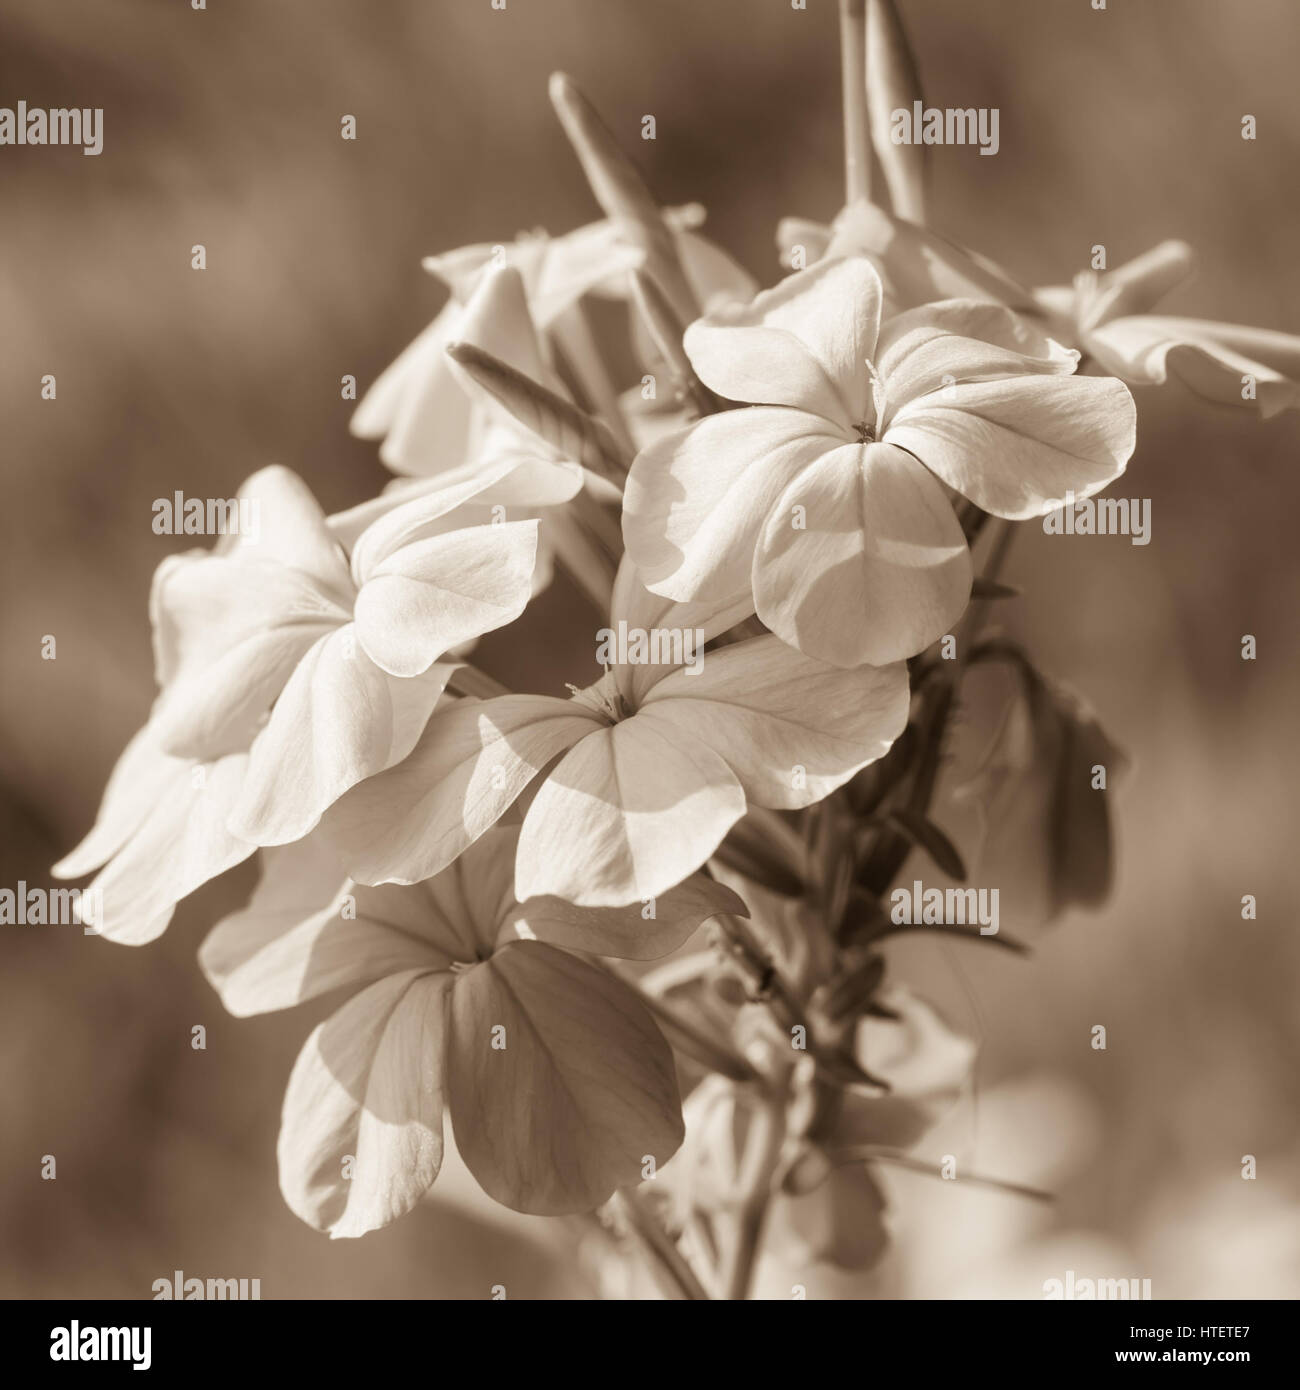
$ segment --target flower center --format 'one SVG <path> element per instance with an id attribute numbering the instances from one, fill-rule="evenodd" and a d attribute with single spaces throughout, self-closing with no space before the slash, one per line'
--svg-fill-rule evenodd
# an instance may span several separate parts
<path id="1" fill-rule="evenodd" d="M 868 372 L 870 392 L 870 399 L 864 403 L 862 416 L 852 427 L 856 434 L 858 442 L 864 445 L 876 442 L 882 429 L 886 406 L 884 384 L 874 364 L 869 359 L 865 363 Z"/>
<path id="2" fill-rule="evenodd" d="M 607 668 L 600 680 L 585 689 L 580 689 L 570 684 L 566 686 L 572 693 L 572 698 L 588 707 L 612 723 L 618 723 L 628 716 L 629 712 L 618 688 L 611 668 Z"/>

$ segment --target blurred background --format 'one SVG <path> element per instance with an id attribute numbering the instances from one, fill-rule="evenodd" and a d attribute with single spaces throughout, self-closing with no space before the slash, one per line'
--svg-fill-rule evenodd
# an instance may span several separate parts
<path id="1" fill-rule="evenodd" d="M 0 105 L 104 107 L 104 151 L 0 147 L 0 414 L 4 436 L 0 723 L 0 885 L 35 884 L 90 825 L 107 773 L 153 697 L 146 599 L 152 569 L 185 539 L 153 535 L 151 501 L 176 491 L 221 498 L 270 461 L 296 468 L 330 511 L 371 496 L 386 478 L 372 446 L 349 438 L 341 375 L 367 386 L 442 303 L 420 256 L 538 226 L 560 233 L 598 214 L 545 98 L 548 73 L 566 69 L 595 101 L 665 203 L 703 202 L 708 232 L 765 283 L 778 278 L 774 226 L 787 213 L 830 220 L 842 193 L 835 0 L 654 0 L 507 0 L 390 0 L 382 6 L 326 0 L 215 0 L 198 13 L 182 0 L 8 0 L 0 17 Z M 1116 895 L 1100 913 L 1072 914 L 1038 939 L 1033 959 L 932 943 L 897 952 L 898 973 L 983 1044 L 978 1084 L 930 1147 L 976 1170 L 1053 1187 L 1054 1208 L 922 1177 L 890 1178 L 901 1244 L 872 1287 L 901 1294 L 1040 1296 L 1044 1278 L 1150 1277 L 1157 1297 L 1300 1295 L 1300 945 L 1295 934 L 1299 555 L 1294 544 L 1300 421 L 1206 406 L 1174 386 L 1140 396 L 1139 450 L 1118 493 L 1152 499 L 1153 542 L 1023 535 L 1005 576 L 1026 590 L 1006 619 L 1048 670 L 1083 693 L 1134 763 L 1115 800 L 1120 856 Z M 226 1017 L 193 960 L 204 930 L 249 891 L 249 866 L 184 903 L 161 941 L 133 951 L 62 929 L 0 929 L 0 1296 L 146 1297 L 165 1274 L 260 1278 L 263 1297 L 488 1297 L 565 1297 L 587 1290 L 568 1252 L 527 1219 L 486 1226 L 460 1206 L 435 1203 L 362 1242 L 327 1242 L 287 1212 L 276 1189 L 274 1141 L 287 1071 L 321 1008 L 237 1022 Z M 1114 266 L 1165 237 L 1185 237 L 1201 255 L 1199 275 L 1170 298 L 1167 311 L 1300 330 L 1295 62 L 1300 11 L 1290 0 L 1115 0 L 1100 13 L 1085 0 L 903 3 L 931 105 L 1000 107 L 1001 153 L 933 149 L 932 224 L 1035 284 L 1066 281 L 1103 242 Z M 484 647 L 504 663 L 560 662 L 545 625 Z M 558 622 L 574 595 L 559 584 L 543 600 Z M 866 1290 L 815 1275 L 809 1294 Z M 1240 660 L 1242 634 L 1257 636 L 1259 660 Z M 1240 919 L 1244 893 L 1257 895 L 1258 921 Z M 57 401 L 39 399 L 43 374 L 57 376 Z M 1258 140 L 1240 139 L 1242 114 L 1258 118 Z M 656 116 L 657 141 L 639 140 L 642 115 Z M 357 141 L 340 140 L 342 115 L 357 117 Z M 1107 1051 L 1088 1045 L 1095 1023 L 1108 1027 Z M 190 1050 L 192 1025 L 207 1027 L 207 1050 Z M 57 1156 L 57 1181 L 41 1181 L 44 1154 Z"/>

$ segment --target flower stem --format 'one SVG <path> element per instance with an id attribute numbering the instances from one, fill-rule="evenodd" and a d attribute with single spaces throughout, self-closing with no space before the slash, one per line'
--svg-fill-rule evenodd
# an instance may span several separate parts
<path id="1" fill-rule="evenodd" d="M 869 119 L 865 85 L 867 28 L 866 0 L 840 0 L 841 65 L 844 127 L 846 204 L 869 200 L 871 189 L 871 151 Z"/>
<path id="2" fill-rule="evenodd" d="M 943 1175 L 938 1165 L 914 1156 L 881 1146 L 863 1145 L 835 1152 L 831 1156 L 835 1165 L 878 1162 L 890 1163 L 942 1179 Z M 1032 1186 L 976 1174 L 968 1174 L 956 1180 L 971 1184 L 993 1188 L 1011 1194 L 1050 1204 L 1056 1200 L 1052 1193 Z"/>
<path id="3" fill-rule="evenodd" d="M 724 1296 L 730 1300 L 744 1300 L 748 1298 L 759 1253 L 776 1173 L 786 1137 L 786 1103 L 789 1069 L 783 1068 L 779 1081 L 763 1099 L 752 1120 L 747 1134 L 738 1185 L 740 1193 L 732 1244 L 726 1260 L 722 1285 Z"/>
<path id="4" fill-rule="evenodd" d="M 462 663 L 457 666 L 448 680 L 447 688 L 454 694 L 482 699 L 488 699 L 513 693 L 508 687 L 470 663 Z"/>
<path id="5" fill-rule="evenodd" d="M 660 1224 L 634 1189 L 625 1187 L 617 1192 L 614 1199 L 628 1223 L 665 1279 L 687 1300 L 708 1301 L 710 1296 L 668 1232 Z"/>

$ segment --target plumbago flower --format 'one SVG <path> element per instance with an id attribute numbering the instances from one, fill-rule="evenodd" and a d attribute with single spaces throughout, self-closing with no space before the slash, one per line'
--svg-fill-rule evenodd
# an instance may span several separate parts
<path id="1" fill-rule="evenodd" d="M 536 778 L 519 839 L 515 886 L 520 898 L 554 894 L 584 906 L 616 906 L 656 897 L 703 864 L 750 803 L 792 809 L 818 801 L 888 749 L 908 718 L 907 676 L 901 664 L 846 672 L 810 659 L 769 634 L 745 639 L 707 653 L 699 667 L 613 663 L 598 681 L 566 700 L 540 695 L 505 695 L 480 702 L 460 701 L 435 715 L 405 761 L 358 786 L 335 806 L 324 824 L 354 878 L 366 883 L 419 881 L 442 870 L 509 810 Z M 616 581 L 610 625 L 612 631 L 697 632 L 706 643 L 751 613 L 745 596 L 716 604 L 676 605 L 649 593 L 626 560 Z"/>
<path id="2" fill-rule="evenodd" d="M 418 885 L 371 887 L 340 880 L 335 863 L 315 838 L 267 855 L 262 883 L 245 910 L 216 925 L 202 947 L 199 960 L 229 1011 L 240 1016 L 286 1008 L 346 986 L 354 995 L 310 1035 L 289 1078 L 278 1151 L 282 1192 L 297 1216 L 335 1237 L 358 1236 L 388 1223 L 414 1206 L 434 1183 L 443 1159 L 443 1111 L 449 1114 L 459 1151 L 487 1194 L 515 1210 L 548 1215 L 592 1210 L 621 1185 L 640 1181 L 648 1157 L 662 1165 L 677 1150 L 683 1131 L 672 1052 L 632 986 L 574 951 L 647 959 L 673 950 L 716 912 L 745 910 L 733 892 L 701 876 L 663 896 L 649 921 L 639 907 L 582 911 L 551 897 L 519 903 L 510 890 L 518 828 L 489 831 L 442 873 Z"/>
<path id="3" fill-rule="evenodd" d="M 1135 444 L 1135 412 L 1128 391 L 1118 380 L 1072 377 L 1078 358 L 1005 309 L 959 299 L 930 304 L 881 322 L 881 281 L 868 259 L 851 257 L 823 261 L 757 296 L 750 305 L 706 316 L 689 327 L 682 344 L 699 379 L 716 394 L 754 406 L 711 416 L 643 450 L 629 475 L 623 518 L 626 547 L 652 590 L 681 601 L 712 598 L 752 585 L 757 614 L 776 634 L 809 655 L 843 666 L 887 663 L 915 654 L 947 631 L 968 602 L 973 572 L 966 540 L 942 483 L 990 513 L 1012 519 L 1045 515 L 1072 494 L 1087 497 L 1119 476 Z"/>
<path id="4" fill-rule="evenodd" d="M 511 519 L 538 521 L 538 550 L 533 587 L 539 591 L 551 581 L 556 553 L 586 586 L 608 596 L 600 538 L 614 528 L 597 505 L 589 505 L 579 517 L 565 505 L 586 489 L 593 499 L 617 502 L 621 492 L 605 480 L 612 467 L 616 477 L 626 472 L 627 456 L 612 432 L 601 437 L 600 447 L 571 433 L 546 438 L 522 422 L 443 350 L 439 354 L 455 390 L 475 409 L 460 465 L 419 478 L 395 481 L 378 496 L 330 519 L 331 530 L 344 545 L 352 545 L 361 532 L 394 509 L 435 494 L 466 497 L 436 525 L 426 524 L 424 534 Z M 547 365 L 519 271 L 508 267 L 484 272 L 459 318 L 460 344 L 485 353 L 564 403 L 571 402 L 566 387 Z"/>
<path id="5" fill-rule="evenodd" d="M 955 295 L 1005 305 L 1032 319 L 1062 343 L 1080 350 L 1102 371 L 1137 387 L 1165 384 L 1171 374 L 1196 395 L 1216 404 L 1254 406 L 1264 419 L 1300 405 L 1300 336 L 1251 326 L 1151 313 L 1157 302 L 1192 274 L 1196 260 L 1191 248 L 1181 241 L 1166 241 L 1111 271 L 1079 271 L 1071 285 L 1027 289 L 990 260 L 870 203 L 858 202 L 844 209 L 833 228 L 786 218 L 777 234 L 786 263 L 798 245 L 807 264 L 829 255 L 864 254 L 871 258 L 882 276 L 887 305 L 898 311 Z"/>
<path id="6" fill-rule="evenodd" d="M 974 1049 L 892 977 L 889 937 L 927 931 L 1010 947 L 961 923 L 894 923 L 883 905 L 914 854 L 964 883 L 963 855 L 942 828 L 965 797 L 986 823 L 980 867 L 1004 862 L 1006 831 L 1018 828 L 1037 918 L 1100 901 L 1110 881 L 1113 810 L 1084 777 L 1120 757 L 1093 716 L 1004 639 L 979 637 L 1015 527 L 1117 478 L 1135 446 L 1134 403 L 1121 379 L 1076 373 L 1080 355 L 1131 382 L 1184 370 L 1212 394 L 1248 364 L 1266 411 L 1294 400 L 1289 340 L 1261 342 L 1145 316 L 1184 261 L 1174 250 L 1063 292 L 1026 292 L 995 265 L 870 202 L 871 110 L 895 208 L 923 216 L 920 167 L 882 138 L 881 112 L 921 96 L 888 0 L 841 0 L 848 206 L 833 228 L 785 224 L 795 274 L 762 292 L 683 215 L 662 210 L 574 84 L 557 74 L 550 97 L 606 217 L 565 237 L 465 248 L 431 262 L 452 301 L 366 395 L 352 424 L 399 477 L 377 497 L 327 517 L 293 473 L 264 469 L 240 493 L 260 506 L 262 533 L 163 561 L 151 592 L 158 699 L 112 773 L 94 829 L 55 871 L 97 875 L 103 935 L 138 945 L 163 932 L 180 898 L 258 852 L 263 876 L 248 906 L 214 928 L 201 965 L 232 1013 L 274 1011 L 345 988 L 349 998 L 310 1035 L 289 1080 L 279 1144 L 281 1189 L 294 1213 L 332 1236 L 356 1236 L 391 1222 L 435 1188 L 448 1134 L 487 1195 L 525 1213 L 579 1213 L 620 1263 L 640 1258 L 674 1297 L 748 1297 L 758 1271 L 866 1269 L 880 1257 L 888 1229 L 876 1164 L 928 1165 L 913 1150 L 967 1083 Z M 556 651 L 597 639 L 570 696 L 512 691 L 464 658 L 480 637 L 522 619 L 555 558 L 577 582 L 576 613 L 550 603 Z M 973 781 L 955 795 L 941 777 L 970 670 L 1002 660 L 1019 675 L 1018 700 Z M 628 302 L 619 341 L 604 342 L 586 301 L 611 294 Z M 923 651 L 960 620 L 955 661 Z M 985 526 L 992 533 L 976 602 L 965 615 Z"/>
<path id="7" fill-rule="evenodd" d="M 584 296 L 626 297 L 631 272 L 645 264 L 646 250 L 628 235 L 625 220 L 605 219 L 552 239 L 541 232 L 522 235 L 507 245 L 479 244 L 425 259 L 424 268 L 444 282 L 452 297 L 436 318 L 378 378 L 356 409 L 349 428 L 361 438 L 382 440 L 379 457 L 394 473 L 423 478 L 460 467 L 473 449 L 474 436 L 485 426 L 474 397 L 465 394 L 444 349 L 453 342 L 476 341 L 472 305 L 485 280 L 500 269 L 511 268 L 519 278 L 541 338 L 504 331 L 497 343 L 480 344 L 509 362 L 511 351 L 531 351 L 539 361 L 533 371 L 526 362 L 511 362 L 545 382 L 563 357 L 593 402 L 617 422 L 609 376 L 580 305 Z M 680 259 L 686 284 L 699 305 L 723 296 L 749 298 L 756 287 L 748 274 L 720 249 L 693 230 L 704 220 L 701 208 L 666 209 L 662 220 Z"/>
<path id="8" fill-rule="evenodd" d="M 136 945 L 164 931 L 176 902 L 203 883 L 248 857 L 257 846 L 290 842 L 310 831 L 328 805 L 356 782 L 406 757 L 454 669 L 438 659 L 446 650 L 514 619 L 528 602 L 536 541 L 534 521 L 460 530 L 420 539 L 421 527 L 435 523 L 475 490 L 463 485 L 391 513 L 362 535 L 348 558 L 336 542 L 318 505 L 295 475 L 275 467 L 254 475 L 240 492 L 263 517 L 258 537 L 230 537 L 212 554 L 192 553 L 165 560 L 155 575 L 151 598 L 159 695 L 146 726 L 129 745 L 111 779 L 94 829 L 54 870 L 69 878 L 107 864 L 92 886 L 102 904 L 101 934 Z"/>

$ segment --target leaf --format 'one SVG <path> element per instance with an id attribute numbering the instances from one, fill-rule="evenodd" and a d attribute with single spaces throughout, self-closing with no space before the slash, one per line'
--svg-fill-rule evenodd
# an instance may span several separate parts
<path id="1" fill-rule="evenodd" d="M 457 1147 L 484 1190 L 497 1201 L 522 1212 L 552 1215 L 593 1210 L 620 1186 L 639 1182 L 647 1155 L 661 1168 L 678 1148 L 684 1135 L 673 1055 L 652 1018 L 630 988 L 611 974 L 547 944 L 523 941 L 507 945 L 458 980 L 451 996 L 447 1091 Z"/>
<path id="2" fill-rule="evenodd" d="M 924 849 L 943 872 L 961 883 L 967 878 L 967 871 L 959 853 L 945 833 L 924 816 L 907 808 L 900 808 L 890 812 L 887 820 L 915 843 Z"/>

